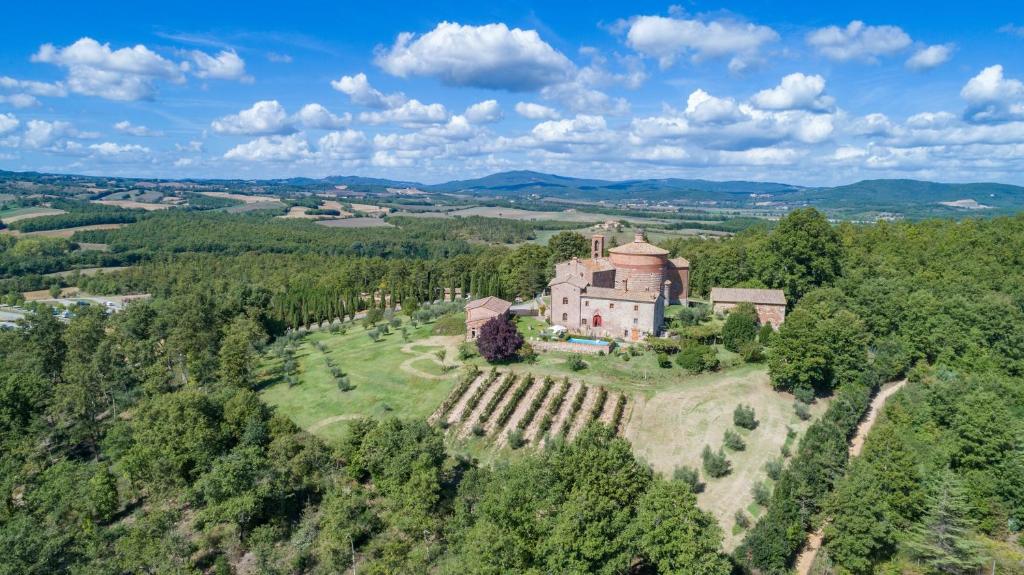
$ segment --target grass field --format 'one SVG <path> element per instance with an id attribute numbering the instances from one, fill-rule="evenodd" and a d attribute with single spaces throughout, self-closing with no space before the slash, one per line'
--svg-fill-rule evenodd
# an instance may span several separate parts
<path id="1" fill-rule="evenodd" d="M 392 224 L 386 223 L 383 219 L 374 217 L 352 217 L 352 218 L 320 220 L 315 223 L 328 227 L 353 228 L 386 227 L 393 227 Z"/>
<path id="2" fill-rule="evenodd" d="M 63 210 L 45 207 L 18 207 L 4 210 L 0 210 L 0 220 L 6 223 L 10 223 L 22 220 L 51 215 L 57 215 L 67 213 Z"/>
<path id="3" fill-rule="evenodd" d="M 328 439 L 340 437 L 346 427 L 346 422 L 362 416 L 382 417 L 389 414 L 426 419 L 446 396 L 459 375 L 458 369 L 443 374 L 433 352 L 443 348 L 449 349 L 447 363 L 453 363 L 461 336 L 443 338 L 430 336 L 431 324 L 422 324 L 417 327 L 409 327 L 410 341 L 416 341 L 415 347 L 404 342 L 400 333 L 392 333 L 374 343 L 361 326 L 350 326 L 347 333 L 312 332 L 303 338 L 296 354 L 301 384 L 290 388 L 283 382 L 266 379 L 261 394 L 266 402 L 275 406 L 299 425 Z M 317 342 L 322 343 L 335 364 L 347 373 L 354 389 L 344 393 L 338 390 L 324 360 L 324 355 L 314 347 Z M 271 369 L 278 360 L 266 361 L 263 368 Z"/>

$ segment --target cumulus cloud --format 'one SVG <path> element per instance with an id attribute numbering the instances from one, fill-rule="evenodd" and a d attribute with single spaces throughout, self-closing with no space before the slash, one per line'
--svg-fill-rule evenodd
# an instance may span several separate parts
<path id="1" fill-rule="evenodd" d="M 608 141 L 610 134 L 607 129 L 606 119 L 601 116 L 578 114 L 573 119 L 552 120 L 537 124 L 531 131 L 532 136 L 541 142 L 550 143 L 599 143 Z"/>
<path id="2" fill-rule="evenodd" d="M 539 104 L 530 102 L 518 102 L 515 106 L 516 113 L 525 118 L 533 120 L 548 120 L 560 118 L 560 113 L 553 108 Z"/>
<path id="3" fill-rule="evenodd" d="M 21 93 L 15 93 L 17 94 L 5 95 L 0 95 L 0 103 L 4 104 L 8 104 L 15 108 L 26 108 L 39 105 L 39 102 L 37 98 L 29 94 Z"/>
<path id="4" fill-rule="evenodd" d="M 369 124 L 377 124 L 394 123 L 407 126 L 442 123 L 448 119 L 448 111 L 441 103 L 425 104 L 415 99 L 410 99 L 398 107 L 376 112 L 362 112 L 359 116 L 360 121 Z"/>
<path id="5" fill-rule="evenodd" d="M 119 132 L 140 137 L 155 137 L 164 135 L 161 131 L 156 130 L 152 130 L 144 126 L 139 125 L 135 125 L 128 121 L 124 120 L 114 124 L 114 128 Z"/>
<path id="6" fill-rule="evenodd" d="M 41 46 L 31 61 L 53 64 L 67 69 L 67 86 L 73 92 L 113 100 L 128 101 L 154 98 L 156 90 L 154 82 L 157 78 L 179 83 L 184 82 L 184 66 L 175 63 L 157 54 L 141 44 L 128 48 L 113 50 L 108 43 L 101 44 L 92 38 L 84 37 L 70 45 L 60 48 L 48 43 Z"/>
<path id="7" fill-rule="evenodd" d="M 279 135 L 292 133 L 300 129 L 336 129 L 349 123 L 351 119 L 349 115 L 342 117 L 337 116 L 318 103 L 307 104 L 294 115 L 289 116 L 285 108 L 277 100 L 266 100 L 257 102 L 251 107 L 236 114 L 228 115 L 214 121 L 211 125 L 214 131 L 221 134 L 244 135 Z"/>
<path id="8" fill-rule="evenodd" d="M 0 134 L 4 134 L 13 131 L 21 122 L 12 114 L 0 114 Z"/>
<path id="9" fill-rule="evenodd" d="M 964 116 L 968 121 L 982 123 L 1015 120 L 1024 120 L 1024 84 L 1020 80 L 1004 78 L 1003 65 L 994 65 L 984 69 L 965 84 L 961 91 L 961 97 L 969 104 Z"/>
<path id="10" fill-rule="evenodd" d="M 689 54 L 696 60 L 713 57 L 732 56 L 736 59 L 737 69 L 744 58 L 749 58 L 756 54 L 763 45 L 778 40 L 779 36 L 771 27 L 727 20 L 713 20 L 706 22 L 700 20 L 658 16 L 637 16 L 629 24 L 626 41 L 629 46 L 644 55 L 658 59 L 660 67 L 669 68 L 679 56 Z"/>
<path id="11" fill-rule="evenodd" d="M 464 115 L 468 122 L 474 124 L 479 124 L 492 123 L 501 120 L 503 116 L 500 106 L 496 100 L 490 100 L 482 101 L 472 105 L 467 108 Z"/>
<path id="12" fill-rule="evenodd" d="M 885 114 L 879 113 L 871 113 L 852 122 L 850 129 L 851 133 L 858 135 L 871 136 L 878 136 L 891 135 L 896 131 L 897 127 Z"/>
<path id="13" fill-rule="evenodd" d="M 236 80 L 246 82 L 253 82 L 253 77 L 246 74 L 245 61 L 233 51 L 222 50 L 215 57 L 198 50 L 192 50 L 189 55 L 195 67 L 195 75 L 201 78 L 229 80 Z"/>
<path id="14" fill-rule="evenodd" d="M 130 156 L 136 156 L 145 155 L 150 153 L 150 149 L 144 146 L 133 144 L 119 144 L 112 142 L 105 142 L 90 145 L 89 149 L 94 151 L 97 155 L 107 157 Z"/>
<path id="15" fill-rule="evenodd" d="M 939 44 L 921 48 L 910 57 L 906 62 L 907 68 L 918 71 L 926 70 L 934 68 L 946 62 L 951 58 L 954 48 L 954 44 Z"/>
<path id="16" fill-rule="evenodd" d="M 344 117 L 340 117 L 330 112 L 323 106 L 318 103 L 311 103 L 306 105 L 292 117 L 292 121 L 296 126 L 307 129 L 336 129 L 348 124 L 351 120 L 350 114 L 346 114 Z"/>
<path id="17" fill-rule="evenodd" d="M 546 87 L 541 90 L 541 96 L 546 99 L 557 101 L 574 113 L 583 114 L 622 115 L 629 113 L 630 108 L 628 101 L 620 97 L 612 97 L 604 92 L 590 87 L 580 80 L 571 81 Z"/>
<path id="18" fill-rule="evenodd" d="M 476 26 L 441 21 L 433 30 L 422 35 L 406 32 L 401 33 L 390 48 L 378 48 L 375 63 L 388 73 L 398 77 L 419 76 L 437 77 L 444 85 L 465 86 L 512 91 L 530 91 L 568 80 L 576 69 L 569 59 L 544 41 L 535 30 L 510 29 L 503 23 L 498 23 Z"/>
<path id="19" fill-rule="evenodd" d="M 369 146 L 368 140 L 363 132 L 347 129 L 348 130 L 330 132 L 321 137 L 318 142 L 319 153 L 324 157 L 330 159 L 353 159 L 365 156 Z"/>
<path id="20" fill-rule="evenodd" d="M 293 134 L 289 135 L 282 135 L 262 136 L 246 143 L 235 146 L 224 154 L 224 159 L 258 162 L 268 161 L 277 162 L 291 161 L 310 158 L 312 154 L 309 149 L 308 142 L 302 134 Z"/>
<path id="21" fill-rule="evenodd" d="M 911 37 L 898 26 L 870 26 L 861 21 L 854 20 L 850 22 L 844 29 L 834 25 L 812 31 L 807 37 L 807 43 L 816 49 L 827 58 L 839 61 L 858 60 L 873 62 L 879 57 L 899 52 L 911 44 Z"/>
<path id="22" fill-rule="evenodd" d="M 349 96 L 351 102 L 363 106 L 382 109 L 388 109 L 400 106 L 406 102 L 406 97 L 401 93 L 385 94 L 371 86 L 365 73 L 359 73 L 353 76 L 343 76 L 337 80 L 331 82 L 331 86 L 336 90 Z"/>
<path id="23" fill-rule="evenodd" d="M 685 112 L 687 118 L 697 123 L 714 123 L 733 122 L 741 119 L 742 115 L 736 102 L 731 98 L 718 98 L 711 95 L 702 89 L 697 89 L 688 96 Z"/>
<path id="24" fill-rule="evenodd" d="M 20 141 L 25 147 L 37 149 L 48 148 L 60 148 L 66 150 L 71 148 L 80 147 L 77 143 L 64 140 L 69 137 L 86 138 L 94 138 L 99 136 L 95 133 L 77 130 L 71 123 L 64 121 L 29 120 Z"/>
<path id="25" fill-rule="evenodd" d="M 21 80 L 6 76 L 0 77 L 0 88 L 11 91 L 15 91 L 33 96 L 52 97 L 63 97 L 67 95 L 67 88 L 63 83 L 59 82 L 54 83 L 26 80 Z"/>
<path id="26" fill-rule="evenodd" d="M 805 75 L 801 73 L 794 73 L 783 77 L 779 85 L 770 89 L 763 90 L 754 95 L 751 100 L 754 105 L 765 110 L 791 110 L 798 109 L 818 111 L 824 111 L 832 108 L 834 102 L 832 98 L 822 95 L 825 88 L 825 79 L 819 75 Z"/>

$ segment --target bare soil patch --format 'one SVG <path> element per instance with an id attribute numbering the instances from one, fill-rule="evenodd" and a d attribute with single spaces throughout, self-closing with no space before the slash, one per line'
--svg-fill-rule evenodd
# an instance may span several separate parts
<path id="1" fill-rule="evenodd" d="M 114 206 L 130 209 L 143 209 L 149 211 L 162 210 L 170 208 L 172 204 L 162 203 L 154 203 L 142 202 L 135 200 L 93 200 L 91 203 Z"/>

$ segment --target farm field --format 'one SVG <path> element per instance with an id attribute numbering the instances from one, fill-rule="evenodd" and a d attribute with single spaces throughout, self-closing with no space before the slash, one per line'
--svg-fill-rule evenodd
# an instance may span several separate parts
<path id="1" fill-rule="evenodd" d="M 322 220 L 318 220 L 316 224 L 328 227 L 351 228 L 389 227 L 393 227 L 393 225 L 379 218 L 373 217 L 354 217 L 352 218 Z"/>
<path id="2" fill-rule="evenodd" d="M 25 207 L 23 208 L 13 208 L 5 210 L 0 210 L 0 220 L 6 223 L 10 223 L 44 216 L 64 214 L 65 210 L 43 207 Z"/>
<path id="3" fill-rule="evenodd" d="M 147 202 L 135 200 L 95 200 L 90 203 L 120 207 L 128 209 L 143 209 L 149 211 L 163 210 L 172 207 L 172 204 L 167 203 L 151 202 Z"/>
<path id="4" fill-rule="evenodd" d="M 340 216 L 316 215 L 312 215 L 307 213 L 309 209 L 303 206 L 294 206 L 289 209 L 288 213 L 278 217 L 284 219 L 336 219 Z M 321 203 L 319 209 L 337 210 L 342 218 L 350 217 L 351 213 L 347 212 L 337 200 L 326 200 Z"/>
<path id="5" fill-rule="evenodd" d="M 49 230 L 43 230 L 32 232 L 21 232 L 17 230 L 6 230 L 9 234 L 24 237 L 40 237 L 71 238 L 77 232 L 81 231 L 118 229 L 127 225 L 123 223 L 114 223 L 110 224 L 99 224 L 57 229 Z"/>
<path id="6" fill-rule="evenodd" d="M 240 201 L 246 204 L 275 202 L 273 203 L 280 203 L 279 199 L 272 196 L 249 195 L 243 194 L 238 194 L 226 192 L 216 192 L 204 191 L 199 193 L 206 196 Z"/>

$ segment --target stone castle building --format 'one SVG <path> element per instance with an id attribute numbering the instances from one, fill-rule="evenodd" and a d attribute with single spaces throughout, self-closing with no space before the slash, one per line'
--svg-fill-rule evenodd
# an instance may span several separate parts
<path id="1" fill-rule="evenodd" d="M 591 242 L 591 259 L 574 259 L 556 264 L 556 277 L 549 282 L 551 296 L 550 319 L 552 324 L 564 326 L 571 331 L 598 337 L 618 338 L 635 341 L 660 332 L 663 324 L 665 307 L 670 304 L 686 302 L 688 295 L 689 262 L 682 258 L 670 259 L 668 251 L 646 242 L 642 233 L 637 233 L 633 242 L 609 249 L 605 258 L 605 236 L 593 235 Z"/>
<path id="2" fill-rule="evenodd" d="M 726 312 L 741 303 L 749 303 L 753 305 L 758 317 L 758 321 L 761 325 L 770 324 L 774 329 L 778 329 L 785 319 L 787 303 L 784 291 L 777 289 L 760 289 L 712 287 L 710 298 L 712 308 L 715 313 Z"/>

